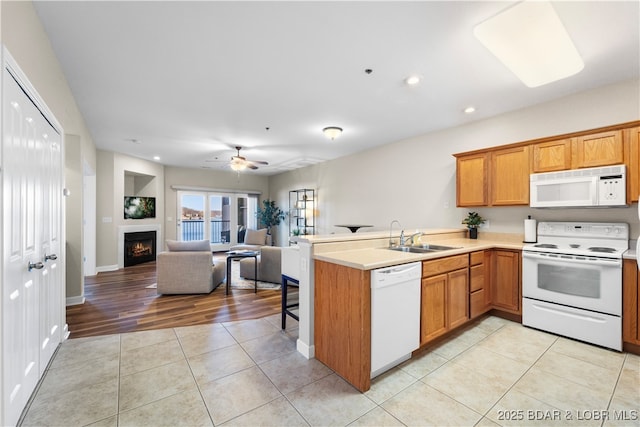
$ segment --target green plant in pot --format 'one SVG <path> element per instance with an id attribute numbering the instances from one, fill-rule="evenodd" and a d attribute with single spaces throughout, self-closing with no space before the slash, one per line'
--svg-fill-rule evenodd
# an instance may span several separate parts
<path id="1" fill-rule="evenodd" d="M 469 212 L 466 218 L 462 219 L 462 224 L 466 225 L 469 230 L 469 237 L 472 239 L 477 239 L 477 229 L 481 224 L 485 223 L 486 220 L 480 216 L 477 212 Z"/>
<path id="2" fill-rule="evenodd" d="M 263 206 L 262 208 L 258 207 L 256 213 L 259 222 L 265 226 L 269 235 L 272 235 L 272 227 L 280 224 L 284 219 L 286 215 L 275 203 L 276 202 L 272 200 L 266 199 L 262 202 Z"/>

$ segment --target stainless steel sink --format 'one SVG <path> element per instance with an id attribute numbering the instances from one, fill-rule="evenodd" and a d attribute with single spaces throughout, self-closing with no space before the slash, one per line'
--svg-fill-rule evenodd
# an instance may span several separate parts
<path id="1" fill-rule="evenodd" d="M 442 251 L 454 249 L 458 249 L 458 247 L 454 247 L 438 245 L 424 244 L 425 245 L 404 246 L 400 246 L 390 247 L 386 249 L 404 252 L 415 253 L 429 253 Z"/>

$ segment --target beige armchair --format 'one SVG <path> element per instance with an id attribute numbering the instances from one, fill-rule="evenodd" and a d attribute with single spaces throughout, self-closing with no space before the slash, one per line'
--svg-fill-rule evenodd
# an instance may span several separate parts
<path id="1" fill-rule="evenodd" d="M 226 271 L 224 262 L 214 263 L 208 240 L 187 242 L 167 241 L 169 251 L 159 253 L 156 261 L 157 289 L 157 294 L 184 294 L 211 293 L 218 285 L 224 281 Z"/>
<path id="2" fill-rule="evenodd" d="M 281 248 L 272 246 L 263 246 L 257 259 L 257 280 L 266 282 L 277 283 L 281 283 Z M 242 259 L 240 262 L 240 276 L 246 279 L 253 280 L 254 278 L 254 259 Z"/>
<path id="3" fill-rule="evenodd" d="M 230 248 L 231 251 L 238 250 L 249 250 L 260 251 L 263 246 L 271 246 L 271 236 L 267 234 L 267 229 L 265 228 L 260 230 L 246 229 L 244 235 L 244 242 L 235 245 Z"/>

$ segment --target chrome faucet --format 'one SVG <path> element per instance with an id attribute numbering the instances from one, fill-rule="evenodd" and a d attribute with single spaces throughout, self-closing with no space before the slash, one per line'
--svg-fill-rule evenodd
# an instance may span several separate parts
<path id="1" fill-rule="evenodd" d="M 410 244 L 413 245 L 415 244 L 415 239 L 420 237 L 425 234 L 422 232 L 416 232 L 410 236 L 408 240 L 409 240 Z"/>
<path id="2" fill-rule="evenodd" d="M 398 220 L 392 220 L 390 225 L 389 240 L 389 246 L 390 248 L 395 246 L 392 239 L 392 228 L 394 223 L 396 223 L 401 229 L 402 227 Z M 401 231 L 401 245 L 404 238 L 404 234 L 403 236 L 404 231 Z"/>

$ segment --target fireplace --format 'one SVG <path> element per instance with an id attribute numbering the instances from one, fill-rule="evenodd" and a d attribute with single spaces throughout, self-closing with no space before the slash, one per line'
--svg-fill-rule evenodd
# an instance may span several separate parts
<path id="1" fill-rule="evenodd" d="M 131 266 L 151 261 L 155 261 L 156 257 L 156 231 L 145 231 L 143 232 L 136 232 L 124 233 L 124 267 Z"/>

